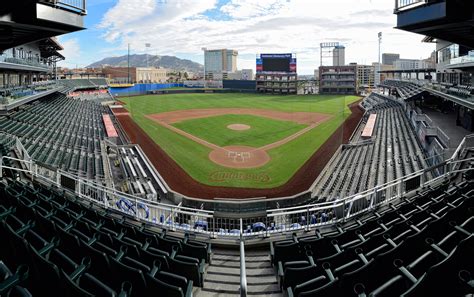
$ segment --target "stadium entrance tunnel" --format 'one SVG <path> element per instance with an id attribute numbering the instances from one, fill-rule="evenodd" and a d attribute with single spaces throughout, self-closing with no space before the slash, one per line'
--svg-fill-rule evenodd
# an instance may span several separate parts
<path id="1" fill-rule="evenodd" d="M 244 169 L 249 168 L 257 168 L 263 166 L 268 163 L 271 159 L 267 152 L 265 150 L 257 148 L 245 146 L 227 146 L 225 147 L 217 148 L 212 151 L 209 155 L 209 159 L 213 162 L 219 165 L 230 168 L 240 168 Z"/>

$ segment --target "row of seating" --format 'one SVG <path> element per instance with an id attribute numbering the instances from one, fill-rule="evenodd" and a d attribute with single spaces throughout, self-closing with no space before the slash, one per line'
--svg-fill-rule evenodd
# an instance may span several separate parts
<path id="1" fill-rule="evenodd" d="M 158 232 L 147 225 L 139 225 L 133 218 L 123 217 L 117 213 L 94 209 L 91 205 L 81 203 L 79 200 L 68 200 L 51 189 L 29 186 L 19 182 L 11 182 L 6 186 L 0 182 L 0 237 L 6 239 L 1 248 L 0 259 L 10 267 L 28 266 L 30 276 L 20 284 L 36 296 L 117 296 L 121 292 L 130 296 L 155 296 L 157 292 L 162 292 L 163 296 L 191 296 L 194 286 L 203 286 L 203 276 L 206 266 L 211 260 L 211 244 L 193 240 L 188 234 L 183 238 L 175 237 L 164 231 Z"/>
<path id="2" fill-rule="evenodd" d="M 408 81 L 394 80 L 386 79 L 388 80 L 384 80 L 381 84 L 382 86 L 391 88 L 395 88 L 397 92 L 399 97 L 401 97 L 402 100 L 406 100 L 414 96 L 421 94 L 424 90 L 420 85 Z"/>
<path id="3" fill-rule="evenodd" d="M 19 111 L 7 117 L 0 118 L 0 126 L 1 130 L 19 137 L 22 143 L 32 158 L 40 162 L 69 171 L 89 179 L 103 178 L 104 172 L 100 141 L 105 138 L 105 130 L 102 120 L 102 114 L 110 113 L 109 109 L 96 102 L 68 98 L 64 95 L 57 93 L 48 96 L 35 104 L 26 106 Z"/>
<path id="4" fill-rule="evenodd" d="M 366 108 L 365 120 L 371 114 L 377 114 L 377 120 L 374 129 L 373 142 L 361 142 L 360 134 L 364 125 L 355 133 L 351 141 L 356 144 L 343 147 L 340 153 L 334 157 L 320 177 L 316 192 L 319 200 L 331 200 L 352 195 L 376 186 L 428 167 L 425 161 L 426 156 L 407 117 L 400 104 L 381 95 L 373 93 L 362 101 L 362 105 Z"/>
<path id="5" fill-rule="evenodd" d="M 271 259 L 276 268 L 282 288 L 287 290 L 289 296 L 360 296 L 364 294 L 372 296 L 398 296 L 403 293 L 409 296 L 435 296 L 437 292 L 444 292 L 443 296 L 464 296 L 463 294 L 474 293 L 474 285 L 472 281 L 474 274 L 474 260 L 472 253 L 474 246 L 474 192 L 471 182 L 465 182 L 459 185 L 449 188 L 446 184 L 419 194 L 412 198 L 407 198 L 383 211 L 376 211 L 346 225 L 336 225 L 333 230 L 328 230 L 323 233 L 318 229 L 313 236 L 298 237 L 294 234 L 293 239 L 271 243 Z M 443 277 L 443 267 L 452 273 Z M 432 294 L 420 294 L 423 290 L 428 290 Z"/>
<path id="6" fill-rule="evenodd" d="M 57 82 L 67 87 L 78 89 L 85 88 L 108 87 L 107 79 L 103 78 L 93 78 L 87 79 L 81 78 L 83 79 L 68 79 L 60 80 Z"/>

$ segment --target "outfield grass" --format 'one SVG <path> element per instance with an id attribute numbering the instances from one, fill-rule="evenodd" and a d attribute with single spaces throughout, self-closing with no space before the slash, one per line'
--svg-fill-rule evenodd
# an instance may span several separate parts
<path id="1" fill-rule="evenodd" d="M 239 145 L 255 147 L 260 147 L 278 141 L 291 135 L 308 126 L 289 121 L 282 121 L 251 115 L 240 115 L 228 114 L 230 115 L 215 116 L 189 120 L 173 124 L 173 126 L 216 145 L 220 146 Z M 235 123 L 248 125 L 252 128 L 242 131 L 230 130 L 227 126 Z"/>
<path id="2" fill-rule="evenodd" d="M 150 136 L 159 145 L 189 174 L 199 182 L 210 185 L 250 188 L 271 188 L 279 186 L 287 182 L 291 177 L 334 132 L 351 113 L 347 105 L 358 100 L 357 96 L 322 96 L 318 95 L 302 96 L 274 96 L 254 94 L 231 94 L 182 94 L 142 96 L 121 99 L 131 113 L 133 118 Z M 177 110 L 198 109 L 206 108 L 256 108 L 292 112 L 300 111 L 325 113 L 333 115 L 331 119 L 299 137 L 283 145 L 268 151 L 272 160 L 264 166 L 256 169 L 231 169 L 217 165 L 208 159 L 210 149 L 172 131 L 145 117 L 145 115 Z M 223 182 L 210 182 L 209 175 L 217 171 L 253 173 L 258 174 L 266 174 L 271 178 L 270 182 L 264 184 L 257 181 L 230 180 Z"/>

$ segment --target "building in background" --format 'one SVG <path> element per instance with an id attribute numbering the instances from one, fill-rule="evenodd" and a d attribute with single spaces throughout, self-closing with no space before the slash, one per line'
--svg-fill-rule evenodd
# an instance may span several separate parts
<path id="1" fill-rule="evenodd" d="M 337 45 L 333 50 L 333 66 L 344 66 L 345 64 L 345 47 L 341 45 Z"/>
<path id="2" fill-rule="evenodd" d="M 282 94 L 297 94 L 297 83 L 298 79 L 297 72 L 297 63 L 296 54 L 288 53 L 276 53 L 274 54 L 261 54 L 257 56 L 256 63 L 256 77 L 257 85 L 256 83 L 257 92 L 263 93 Z"/>
<path id="3" fill-rule="evenodd" d="M 357 65 L 350 65 L 348 66 L 323 66 L 319 67 L 319 90 L 320 94 L 358 94 L 357 83 Z"/>
<path id="4" fill-rule="evenodd" d="M 400 59 L 400 54 L 390 53 L 383 53 L 382 56 L 382 64 L 385 65 L 393 65 L 395 61 Z"/>
<path id="5" fill-rule="evenodd" d="M 360 91 L 364 89 L 367 90 L 373 89 L 375 86 L 375 66 L 373 65 L 356 65 L 357 69 L 357 86 L 359 90 Z"/>
<path id="6" fill-rule="evenodd" d="M 227 73 L 232 73 L 237 71 L 237 63 L 238 51 L 230 49 L 222 49 L 210 50 L 204 49 L 204 62 L 205 76 L 207 80 L 221 79 L 227 76 Z"/>
<path id="7" fill-rule="evenodd" d="M 395 70 L 394 66 L 392 65 L 387 65 L 381 64 L 383 65 L 380 65 L 380 70 L 381 72 Z M 385 73 L 381 73 L 380 76 L 380 82 L 381 82 L 390 77 Z M 375 62 L 371 64 L 374 67 L 375 71 L 375 73 L 377 73 L 379 69 L 378 64 L 379 66 L 379 63 Z"/>
<path id="8" fill-rule="evenodd" d="M 395 61 L 393 65 L 395 70 L 405 70 L 422 69 L 433 68 L 431 67 L 435 66 L 425 60 L 413 59 L 399 59 Z"/>
<path id="9" fill-rule="evenodd" d="M 319 69 L 315 69 L 314 72 L 314 80 L 317 81 L 319 80 Z"/>
<path id="10" fill-rule="evenodd" d="M 107 67 L 102 70 L 105 77 L 109 79 L 109 82 L 113 84 L 134 83 L 165 83 L 168 79 L 168 69 L 149 67 L 129 67 L 131 68 L 123 67 Z"/>
<path id="11" fill-rule="evenodd" d="M 227 75 L 225 79 L 232 80 L 254 80 L 254 73 L 252 69 L 241 69 L 243 70 L 238 70 L 234 72 L 225 74 Z"/>

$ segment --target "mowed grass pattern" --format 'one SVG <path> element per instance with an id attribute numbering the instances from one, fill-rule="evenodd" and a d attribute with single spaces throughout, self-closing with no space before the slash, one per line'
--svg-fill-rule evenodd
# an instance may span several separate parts
<path id="1" fill-rule="evenodd" d="M 347 106 L 360 98 L 355 96 L 323 96 L 319 95 L 303 96 L 276 96 L 253 94 L 234 94 L 184 94 L 141 96 L 121 99 L 131 113 L 133 118 L 150 136 L 159 145 L 187 172 L 196 180 L 207 185 L 249 188 L 272 188 L 285 184 L 311 156 L 335 131 L 351 113 Z M 147 115 L 177 110 L 198 109 L 205 109 L 207 108 L 254 108 L 292 112 L 315 112 L 331 114 L 332 118 L 294 140 L 286 144 L 268 151 L 272 159 L 269 163 L 262 167 L 254 169 L 232 169 L 220 166 L 210 161 L 208 157 L 210 149 L 172 131 L 145 117 Z M 268 175 L 271 180 L 266 183 L 262 183 L 257 180 L 227 180 L 223 182 L 214 182 L 210 179 L 210 175 L 215 172 L 237 172 Z"/>
<path id="2" fill-rule="evenodd" d="M 173 124 L 173 126 L 209 142 L 222 147 L 232 145 L 240 145 L 253 147 L 257 148 L 280 140 L 298 132 L 308 125 L 300 124 L 290 121 L 281 121 L 253 115 L 244 115 L 228 114 L 230 115 L 215 116 L 204 118 L 187 120 Z M 232 130 L 226 127 L 232 124 L 244 124 L 252 127 L 248 130 L 238 131 Z"/>

